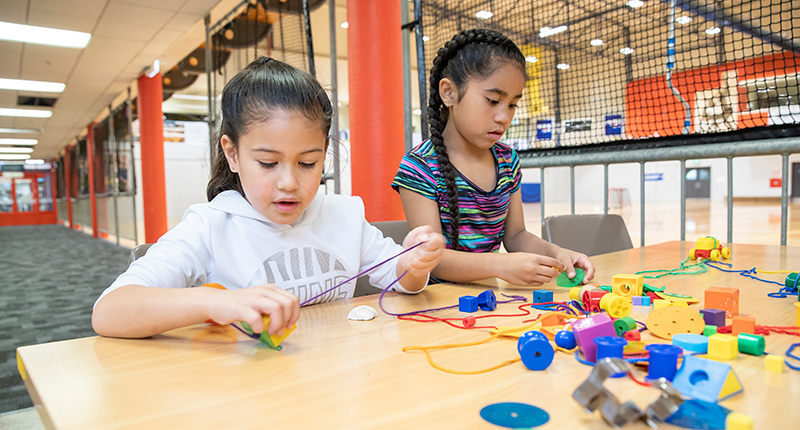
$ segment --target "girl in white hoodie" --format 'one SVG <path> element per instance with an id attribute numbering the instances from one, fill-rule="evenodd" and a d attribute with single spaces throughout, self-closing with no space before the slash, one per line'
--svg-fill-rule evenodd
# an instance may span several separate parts
<path id="1" fill-rule="evenodd" d="M 319 191 L 331 123 L 332 105 L 320 84 L 308 74 L 282 62 L 262 56 L 238 74 L 224 88 L 222 96 L 222 122 L 207 193 L 210 202 L 191 206 L 179 224 L 162 236 L 143 257 L 136 260 L 96 301 L 92 317 L 93 329 L 100 335 L 118 337 L 144 337 L 209 320 L 223 325 L 244 320 L 257 333 L 280 334 L 298 320 L 300 305 L 353 297 L 355 280 L 310 301 L 322 292 L 403 250 L 365 220 L 363 202 L 357 197 L 326 195 Z M 421 292 L 444 250 L 444 238 L 426 225 L 410 232 L 402 246 L 423 244 L 369 273 L 371 284 L 384 288 L 403 274 L 395 289 L 405 293 Z M 190 288 L 215 283 L 227 289 Z M 263 327 L 262 314 L 270 314 L 270 327 Z"/>

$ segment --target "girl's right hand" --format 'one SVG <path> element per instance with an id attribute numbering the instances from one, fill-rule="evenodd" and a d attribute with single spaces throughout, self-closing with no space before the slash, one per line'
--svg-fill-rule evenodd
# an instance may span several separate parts
<path id="1" fill-rule="evenodd" d="M 295 295 L 288 292 L 272 284 L 265 284 L 248 288 L 235 290 L 216 290 L 207 306 L 209 319 L 218 324 L 224 325 L 241 321 L 247 322 L 255 333 L 259 333 L 267 329 L 263 325 L 262 314 L 269 314 L 271 322 L 268 330 L 269 334 L 282 334 L 283 330 L 295 324 L 299 318 L 299 298 Z"/>
<path id="2" fill-rule="evenodd" d="M 565 268 L 564 264 L 557 259 L 532 253 L 522 252 L 506 253 L 507 258 L 503 263 L 498 277 L 512 284 L 523 286 L 540 286 L 551 281 L 553 278 L 558 276 Z"/>

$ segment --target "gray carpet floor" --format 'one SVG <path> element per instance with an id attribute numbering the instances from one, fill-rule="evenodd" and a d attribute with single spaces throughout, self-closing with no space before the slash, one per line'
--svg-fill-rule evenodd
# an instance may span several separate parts
<path id="1" fill-rule="evenodd" d="M 121 273 L 126 269 L 129 249 L 59 225 L 42 225 L 36 226 L 0 227 L 0 388 L 0 413 L 33 406 L 31 400 L 17 370 L 16 347 L 96 335 L 91 328 L 91 312 L 93 304 L 102 291 Z"/>

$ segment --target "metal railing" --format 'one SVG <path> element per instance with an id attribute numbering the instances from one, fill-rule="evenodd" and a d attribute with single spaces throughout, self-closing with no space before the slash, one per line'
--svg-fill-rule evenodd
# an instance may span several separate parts
<path id="1" fill-rule="evenodd" d="M 782 155 L 781 226 L 781 245 L 785 247 L 787 240 L 789 154 L 800 153 L 800 138 L 794 137 L 771 139 L 657 148 L 617 150 L 606 152 L 583 152 L 570 148 L 575 153 L 563 154 L 534 153 L 525 155 L 521 160 L 521 168 L 539 168 L 541 172 L 541 215 L 543 221 L 545 216 L 545 169 L 555 167 L 570 167 L 570 191 L 571 213 L 575 214 L 575 192 L 574 167 L 588 165 L 604 165 L 604 213 L 608 214 L 608 168 L 610 164 L 631 163 L 640 163 L 640 218 L 641 246 L 645 246 L 645 163 L 657 161 L 681 161 L 681 210 L 681 241 L 685 241 L 686 225 L 686 197 L 685 192 L 686 170 L 685 163 L 689 159 L 727 158 L 727 243 L 733 243 L 733 159 L 737 157 L 775 155 Z"/>

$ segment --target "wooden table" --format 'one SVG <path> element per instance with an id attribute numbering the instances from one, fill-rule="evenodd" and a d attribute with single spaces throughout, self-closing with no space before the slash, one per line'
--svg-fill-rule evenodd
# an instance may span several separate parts
<path id="1" fill-rule="evenodd" d="M 480 409 L 496 402 L 521 402 L 535 405 L 550 413 L 550 421 L 542 428 L 608 428 L 598 413 L 586 414 L 570 395 L 589 374 L 592 368 L 579 364 L 571 355 L 559 353 L 546 371 L 530 371 L 519 362 L 482 375 L 454 375 L 432 369 L 421 352 L 401 352 L 403 346 L 475 341 L 488 336 L 484 330 L 459 330 L 440 323 L 402 322 L 379 311 L 377 319 L 366 322 L 348 321 L 347 314 L 355 305 L 370 305 L 378 309 L 378 295 L 303 308 L 297 330 L 286 339 L 282 352 L 266 348 L 228 327 L 193 326 L 146 339 L 130 340 L 93 337 L 18 348 L 18 357 L 29 392 L 46 426 L 62 429 L 142 428 L 308 428 L 374 429 L 378 428 L 497 429 L 479 416 Z M 745 387 L 743 393 L 721 403 L 725 407 L 754 417 L 758 428 L 788 429 L 800 426 L 800 373 L 786 368 L 782 374 L 764 371 L 764 358 L 741 354 L 731 363 Z M 779 287 L 711 269 L 705 275 L 671 276 L 645 281 L 654 286 L 666 285 L 667 291 L 699 296 L 709 286 L 739 287 L 742 314 L 756 316 L 758 325 L 794 325 L 796 298 L 775 299 L 766 296 Z M 593 257 L 598 284 L 610 285 L 613 274 L 677 267 L 693 243 L 671 242 Z M 520 290 L 498 280 L 471 286 L 437 285 L 416 296 L 388 294 L 383 304 L 394 313 L 456 304 L 461 295 L 476 295 L 492 283 L 501 292 L 532 295 L 530 288 Z M 446 367 L 464 370 L 482 369 L 516 357 L 516 341 L 497 339 L 483 345 L 432 352 L 436 362 Z M 800 247 L 732 245 L 733 263 L 737 269 L 800 270 Z M 647 398 L 655 391 L 623 378 L 606 383 L 621 400 Z M 797 336 L 774 334 L 767 336 L 767 351 L 783 355 L 790 344 L 800 340 Z M 505 326 L 521 325 L 521 318 L 487 318 L 489 323 Z M 502 304 L 495 313 L 518 313 L 517 304 Z M 552 285 L 557 301 L 566 299 L 568 290 Z M 437 312 L 436 316 L 465 316 L 455 309 Z M 632 316 L 643 321 L 645 308 L 637 307 Z M 782 282 L 783 275 L 763 275 Z M 647 428 L 641 423 L 625 428 Z"/>

